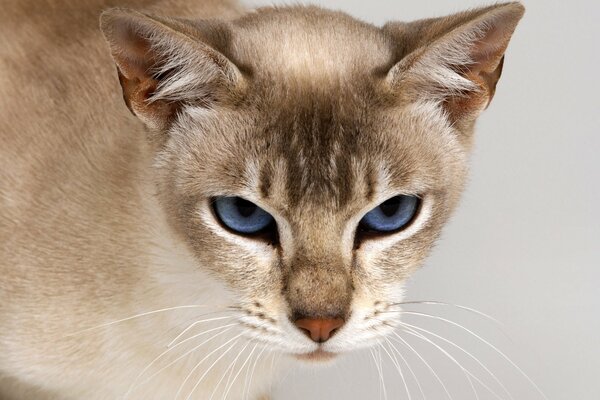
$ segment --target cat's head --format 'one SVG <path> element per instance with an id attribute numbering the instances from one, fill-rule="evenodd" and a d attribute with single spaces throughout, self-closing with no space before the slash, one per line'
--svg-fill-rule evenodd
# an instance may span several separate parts
<path id="1" fill-rule="evenodd" d="M 195 256 L 198 267 L 209 271 L 236 293 L 236 303 L 243 311 L 247 333 L 285 352 L 304 355 L 342 352 L 373 343 L 394 328 L 398 317 L 391 306 L 402 300 L 403 284 L 424 260 L 457 202 L 464 183 L 474 122 L 493 96 L 508 41 L 524 11 L 521 4 L 509 3 L 440 18 L 409 23 L 390 23 L 380 29 L 340 13 L 313 7 L 265 8 L 232 21 L 170 19 L 119 9 L 104 13 L 101 27 L 110 45 L 128 108 L 146 124 L 155 151 L 154 164 L 158 197 L 172 228 Z"/>

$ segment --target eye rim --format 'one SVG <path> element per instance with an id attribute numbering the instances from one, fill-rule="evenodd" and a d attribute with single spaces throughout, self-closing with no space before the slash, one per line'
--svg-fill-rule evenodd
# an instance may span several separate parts
<path id="1" fill-rule="evenodd" d="M 247 239 L 261 241 L 273 246 L 279 245 L 279 235 L 277 223 L 274 216 L 263 208 L 258 205 L 254 202 L 247 199 L 241 196 L 233 195 L 224 195 L 222 196 L 214 196 L 209 199 L 209 209 L 214 219 L 219 225 L 223 229 L 228 232 Z M 263 228 L 255 232 L 244 232 L 236 230 L 225 223 L 220 216 L 216 208 L 216 201 L 222 198 L 238 198 L 248 202 L 267 213 L 271 218 L 270 223 Z"/>
<path id="2" fill-rule="evenodd" d="M 355 249 L 365 240 L 381 238 L 390 236 L 407 230 L 414 225 L 415 222 L 419 217 L 423 209 L 424 203 L 424 196 L 411 194 L 400 193 L 392 196 L 379 203 L 374 207 L 367 211 L 360 219 L 356 228 L 355 235 Z M 405 224 L 394 230 L 386 231 L 375 230 L 364 225 L 362 222 L 365 216 L 370 212 L 381 206 L 384 203 L 394 198 L 403 196 L 415 198 L 417 202 L 416 208 L 414 213 L 409 220 Z"/>

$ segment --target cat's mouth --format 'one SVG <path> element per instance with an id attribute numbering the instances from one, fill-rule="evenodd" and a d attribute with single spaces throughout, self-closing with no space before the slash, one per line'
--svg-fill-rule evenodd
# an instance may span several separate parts
<path id="1" fill-rule="evenodd" d="M 299 360 L 313 362 L 323 362 L 332 361 L 338 355 L 335 353 L 326 351 L 320 348 L 312 352 L 298 354 L 294 354 L 294 357 Z"/>

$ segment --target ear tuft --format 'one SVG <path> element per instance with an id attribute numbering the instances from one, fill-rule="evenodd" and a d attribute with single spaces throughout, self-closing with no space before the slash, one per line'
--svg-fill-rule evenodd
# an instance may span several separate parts
<path id="1" fill-rule="evenodd" d="M 202 40 L 203 34 L 199 27 L 210 29 L 223 29 L 217 22 L 205 21 L 194 23 L 183 20 L 164 18 L 144 14 L 131 10 L 118 8 L 105 11 L 100 18 L 100 27 L 108 43 L 117 67 L 125 101 L 130 110 L 151 128 L 161 129 L 165 128 L 184 104 L 197 104 L 209 107 L 217 101 L 224 101 L 240 87 L 241 75 L 236 67 L 222 54 Z"/>
<path id="2" fill-rule="evenodd" d="M 394 90 L 401 89 L 409 94 L 413 100 L 423 99 L 436 101 L 444 105 L 452 120 L 473 119 L 488 105 L 494 95 L 497 82 L 501 74 L 504 55 L 510 39 L 519 21 L 524 13 L 524 7 L 519 3 L 507 3 L 435 19 L 425 20 L 403 25 L 389 25 L 386 29 L 400 29 L 402 35 L 409 43 L 405 48 L 404 57 L 389 72 L 387 78 L 388 85 Z"/>

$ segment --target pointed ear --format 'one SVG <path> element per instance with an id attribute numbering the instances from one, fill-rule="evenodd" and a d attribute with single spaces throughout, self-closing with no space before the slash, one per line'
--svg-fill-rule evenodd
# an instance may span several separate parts
<path id="1" fill-rule="evenodd" d="M 519 3 L 506 3 L 441 18 L 418 21 L 406 24 L 390 23 L 383 28 L 403 44 L 400 51 L 402 58 L 388 73 L 386 83 L 394 92 L 407 94 L 412 102 L 420 99 L 439 101 L 446 110 L 452 122 L 472 121 L 487 107 L 495 92 L 496 85 L 501 74 L 505 51 L 518 22 L 524 14 L 524 7 Z"/>
<path id="2" fill-rule="evenodd" d="M 223 28 L 216 23 L 211 24 L 209 20 L 202 23 L 156 17 L 125 9 L 111 9 L 102 14 L 100 20 L 101 29 L 109 45 L 111 53 L 116 64 L 125 102 L 130 110 L 149 127 L 155 129 L 165 129 L 184 105 L 195 104 L 209 107 L 215 103 L 234 98 L 239 92 L 242 86 L 242 77 L 237 67 L 222 54 L 204 41 L 203 36 L 220 36 L 213 31 Z M 202 27 L 210 33 L 203 32 Z"/>

